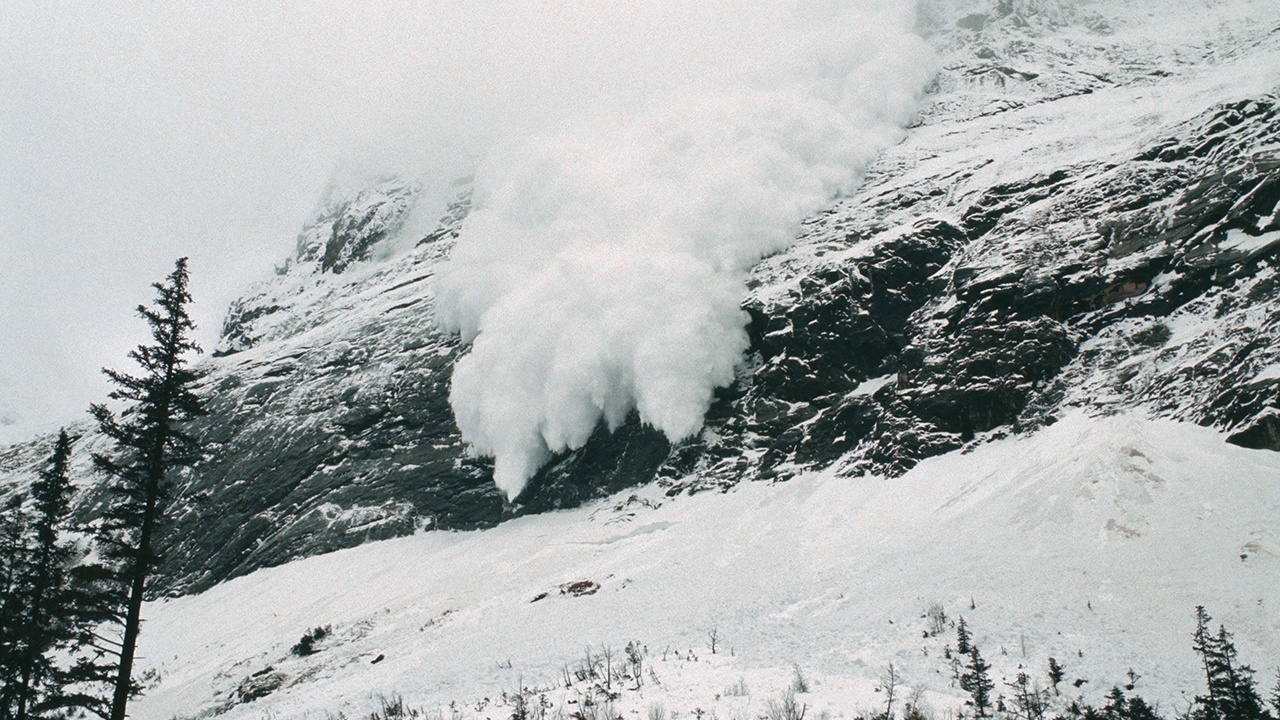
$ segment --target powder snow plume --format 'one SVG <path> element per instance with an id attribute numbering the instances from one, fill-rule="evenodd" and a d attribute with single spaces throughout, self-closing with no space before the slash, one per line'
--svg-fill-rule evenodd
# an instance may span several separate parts
<path id="1" fill-rule="evenodd" d="M 455 366 L 450 399 L 463 438 L 476 454 L 494 458 L 496 485 L 513 500 L 552 454 L 581 447 L 601 421 L 614 430 L 633 412 L 675 442 L 699 432 L 716 388 L 728 386 L 747 346 L 744 275 L 759 259 L 788 247 L 801 221 L 853 186 L 877 153 L 900 138 L 933 71 L 930 53 L 914 32 L 913 3 L 813 0 L 750 4 L 679 1 L 656 3 L 655 28 L 697 15 L 705 32 L 683 35 L 677 54 L 650 58 L 644 41 L 631 44 L 634 56 L 600 71 L 600 100 L 494 145 L 474 178 L 474 209 L 436 286 L 439 323 L 473 344 Z"/>

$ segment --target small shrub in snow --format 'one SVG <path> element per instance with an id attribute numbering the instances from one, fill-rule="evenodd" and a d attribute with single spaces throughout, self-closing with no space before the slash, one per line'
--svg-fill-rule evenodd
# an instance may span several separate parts
<path id="1" fill-rule="evenodd" d="M 791 693 L 808 693 L 810 689 L 808 681 L 804 675 L 799 665 L 795 664 L 793 667 L 793 679 L 790 688 Z"/>
<path id="2" fill-rule="evenodd" d="M 1011 689 L 1013 696 L 1013 708 L 1012 715 L 1023 720 L 1042 720 L 1049 705 L 1049 691 L 1038 688 L 1038 684 L 1033 684 L 1026 672 L 1019 672 L 1014 682 L 1005 684 Z"/>
<path id="3" fill-rule="evenodd" d="M 908 703 L 902 716 L 902 720 L 932 720 L 932 716 L 926 712 L 919 704 L 913 703 Z"/>
<path id="4" fill-rule="evenodd" d="M 1052 655 L 1048 660 L 1048 676 L 1055 695 L 1059 694 L 1058 684 L 1065 678 L 1065 667 L 1059 663 Z"/>
<path id="5" fill-rule="evenodd" d="M 508 699 L 505 692 L 503 698 L 508 700 L 512 707 L 511 720 L 530 720 L 529 703 L 523 691 L 518 691 Z"/>
<path id="6" fill-rule="evenodd" d="M 579 709 L 570 715 L 571 720 L 619 720 L 620 715 L 615 709 L 611 700 L 606 700 L 602 702 L 592 702 L 589 698 L 579 704 Z"/>
<path id="7" fill-rule="evenodd" d="M 892 720 L 893 716 L 893 705 L 897 689 L 900 683 L 901 678 L 891 661 L 885 673 L 881 677 L 881 684 L 886 692 L 886 708 L 882 716 L 886 720 Z"/>
<path id="8" fill-rule="evenodd" d="M 638 689 L 643 683 L 643 665 L 644 653 L 643 646 L 637 641 L 631 641 L 625 648 L 627 659 L 632 677 L 636 680 L 636 685 Z"/>
<path id="9" fill-rule="evenodd" d="M 727 697 L 746 697 L 749 693 L 744 679 L 741 675 L 736 682 L 726 688 L 723 694 Z"/>
<path id="10" fill-rule="evenodd" d="M 420 709 L 408 707 L 401 696 L 395 695 L 390 698 L 384 697 L 379 697 L 379 707 L 371 713 L 370 720 L 409 720 L 426 717 Z"/>
<path id="11" fill-rule="evenodd" d="M 943 606 L 941 603 L 933 603 L 926 609 L 925 616 L 928 636 L 935 636 L 939 635 L 946 630 L 948 619 Z"/>
<path id="12" fill-rule="evenodd" d="M 798 702 L 793 691 L 789 689 L 779 700 L 771 699 L 767 700 L 765 719 L 770 720 L 803 720 L 808 707 Z"/>
<path id="13" fill-rule="evenodd" d="M 902 720 L 933 720 L 932 713 L 924 700 L 924 687 L 921 685 L 916 685 L 906 699 L 902 716 Z"/>
<path id="14" fill-rule="evenodd" d="M 654 703 L 649 706 L 647 716 L 649 720 L 667 720 L 667 714 L 663 705 L 659 703 Z"/>
<path id="15" fill-rule="evenodd" d="M 328 636 L 332 631 L 332 626 L 319 626 L 304 634 L 297 644 L 292 647 L 290 651 L 293 655 L 300 657 L 311 655 L 317 652 L 316 644 Z"/>

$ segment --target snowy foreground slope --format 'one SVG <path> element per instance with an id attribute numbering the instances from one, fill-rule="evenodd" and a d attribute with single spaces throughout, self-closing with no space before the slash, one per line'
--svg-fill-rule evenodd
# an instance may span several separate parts
<path id="1" fill-rule="evenodd" d="M 375 708 L 380 697 L 401 694 L 410 704 L 448 714 L 453 700 L 464 717 L 509 718 L 513 708 L 499 698 L 522 687 L 550 688 L 548 699 L 567 716 L 582 689 L 564 689 L 563 674 L 609 646 L 619 665 L 631 640 L 648 647 L 643 688 L 625 691 L 615 705 L 624 717 L 644 717 L 653 703 L 686 718 L 698 708 L 722 717 L 755 717 L 792 682 L 795 663 L 810 680 L 811 692 L 797 696 L 814 711 L 844 718 L 882 705 L 877 681 L 890 662 L 939 714 L 960 702 L 943 649 L 955 645 L 954 629 L 924 639 L 926 607 L 939 602 L 951 618 L 963 615 L 999 680 L 1026 668 L 1042 685 L 1049 655 L 1068 667 L 1063 696 L 1096 700 L 1131 668 L 1141 676 L 1135 689 L 1169 713 L 1184 709 L 1200 673 L 1189 647 L 1194 605 L 1203 603 L 1237 635 L 1242 659 L 1267 672 L 1280 658 L 1280 454 L 1230 446 L 1212 429 L 1127 415 L 1102 419 L 1073 414 L 1039 433 L 925 461 L 901 478 L 847 478 L 824 472 L 672 500 L 650 487 L 576 509 L 517 519 L 487 531 L 430 533 L 379 542 L 252 573 L 199 595 L 148 604 L 141 651 L 154 680 L 136 706 L 138 718 L 193 717 L 221 711 L 229 718 L 352 716 Z M 315 655 L 292 657 L 290 647 L 311 627 L 333 626 Z M 749 695 L 724 697 L 741 678 Z M 707 631 L 718 632 L 718 653 L 711 656 Z M 588 595 L 561 590 L 588 581 Z"/>

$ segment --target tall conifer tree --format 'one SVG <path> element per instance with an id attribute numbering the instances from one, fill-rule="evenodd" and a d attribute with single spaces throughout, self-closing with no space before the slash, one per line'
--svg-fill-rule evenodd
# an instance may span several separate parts
<path id="1" fill-rule="evenodd" d="M 1272 720 L 1272 716 L 1265 708 L 1254 681 L 1254 671 L 1247 665 L 1240 664 L 1231 634 L 1222 625 L 1216 635 L 1208 630 L 1211 618 L 1201 605 L 1196 610 L 1197 627 L 1193 635 L 1193 648 L 1200 657 L 1206 678 L 1207 694 L 1196 697 L 1190 716 L 1191 720 Z"/>
<path id="2" fill-rule="evenodd" d="M 45 695 L 58 693 L 58 669 L 48 655 L 67 640 L 71 633 L 67 617 L 67 569 L 71 553 L 59 543 L 60 532 L 70 506 L 71 487 L 68 472 L 72 441 L 64 429 L 59 435 L 47 468 L 42 471 L 30 490 L 35 504 L 34 539 L 26 585 L 23 589 L 24 606 L 19 614 L 17 651 L 18 669 L 15 719 L 26 720 L 38 699 Z"/>
<path id="3" fill-rule="evenodd" d="M 33 660 L 33 675 L 41 678 L 41 686 L 35 686 L 29 717 L 63 717 L 70 711 L 86 710 L 105 717 L 109 707 L 103 692 L 115 664 L 95 658 L 97 628 L 106 622 L 119 619 L 115 607 L 118 603 L 111 576 L 105 568 L 84 558 L 65 536 L 68 531 L 84 532 L 84 528 L 73 525 L 70 519 L 71 500 L 75 492 L 70 479 L 69 466 L 72 438 L 64 431 L 60 432 L 49 469 L 31 489 L 36 508 L 35 530 L 36 546 L 35 581 L 28 616 L 32 634 L 43 654 Z M 62 656 L 54 663 L 50 655 Z"/>
<path id="4" fill-rule="evenodd" d="M 67 541 L 72 493 L 69 471 L 72 440 L 65 430 L 59 433 L 48 463 L 31 487 L 32 512 L 14 518 L 25 525 L 19 556 L 10 559 L 5 575 L 3 661 L 5 690 L 0 700 L 0 718 L 16 720 L 65 716 L 72 711 L 85 709 L 102 715 L 106 705 L 99 692 L 102 666 L 81 651 L 92 646 L 96 626 L 112 617 L 109 599 L 101 587 L 101 567 L 81 562 L 74 545 Z"/>
<path id="5" fill-rule="evenodd" d="M 189 336 L 194 327 L 186 311 L 189 302 L 187 258 L 181 258 L 164 282 L 154 284 L 157 294 L 154 307 L 139 306 L 138 312 L 150 326 L 152 343 L 140 345 L 129 355 L 143 370 L 136 376 L 108 369 L 104 370 L 116 388 L 109 396 L 128 405 L 118 417 L 104 405 L 94 405 L 91 409 L 103 434 L 115 442 L 116 455 L 97 454 L 94 458 L 96 466 L 110 477 L 111 500 L 104 515 L 103 535 L 108 558 L 115 563 L 127 596 L 118 666 L 110 715 L 111 720 L 125 720 L 127 701 L 136 691 L 132 670 L 147 582 L 159 562 L 156 544 L 166 517 L 172 493 L 172 475 L 176 470 L 193 465 L 200 455 L 196 440 L 183 430 L 186 422 L 205 413 L 202 403 L 192 388 L 198 376 L 187 366 L 186 355 L 200 350 Z"/>
<path id="6" fill-rule="evenodd" d="M 960 684 L 961 688 L 970 694 L 971 700 L 967 703 L 974 707 L 976 717 L 986 717 L 991 704 L 991 692 L 994 688 L 994 683 L 989 676 L 990 665 L 984 661 L 977 646 L 969 642 L 969 653 L 970 663 L 966 666 L 967 672 L 961 677 Z"/>
<path id="7" fill-rule="evenodd" d="M 12 495 L 7 501 L 0 518 L 0 720 L 8 720 L 13 717 L 16 704 L 20 673 L 20 618 L 24 605 L 21 589 L 25 586 L 30 552 L 28 521 L 21 495 Z"/>

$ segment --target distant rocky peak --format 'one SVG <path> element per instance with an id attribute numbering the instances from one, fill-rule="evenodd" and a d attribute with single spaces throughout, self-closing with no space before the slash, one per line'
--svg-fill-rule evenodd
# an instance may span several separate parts
<path id="1" fill-rule="evenodd" d="M 369 187 L 353 192 L 335 192 L 323 205 L 314 218 L 300 233 L 292 266 L 300 269 L 324 273 L 341 273 L 354 263 L 368 260 L 377 244 L 394 236 L 401 228 L 421 189 L 418 183 L 396 178 L 386 178 Z"/>
<path id="2" fill-rule="evenodd" d="M 448 204 L 444 213 L 439 220 L 437 228 L 417 241 L 417 246 L 446 242 L 450 243 L 457 238 L 463 223 L 469 215 L 473 207 L 472 198 L 473 193 L 470 185 L 465 185 L 454 200 Z"/>
<path id="3" fill-rule="evenodd" d="M 926 27 L 932 34 L 952 27 L 978 34 L 1007 29 L 1022 31 L 1048 30 L 1068 26 L 1080 26 L 1098 32 L 1110 32 L 1110 27 L 1099 14 L 1081 7 L 1082 3 L 1075 0 L 983 0 L 979 2 L 951 3 L 934 2 L 922 5 L 921 14 Z"/>
<path id="4" fill-rule="evenodd" d="M 360 280 L 343 274 L 386 254 L 378 251 L 402 231 L 421 193 L 421 183 L 391 176 L 362 187 L 332 186 L 320 207 L 298 235 L 294 256 L 277 270 L 277 276 L 257 284 L 229 306 L 214 355 L 221 356 L 243 351 L 264 341 L 294 335 L 313 326 L 329 314 L 299 311 L 304 307 L 311 308 L 339 285 Z M 457 213 L 451 209 L 449 216 L 441 220 L 441 228 L 428 237 L 440 234 L 443 228 L 455 228 L 458 222 L 450 219 Z"/>

